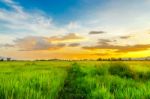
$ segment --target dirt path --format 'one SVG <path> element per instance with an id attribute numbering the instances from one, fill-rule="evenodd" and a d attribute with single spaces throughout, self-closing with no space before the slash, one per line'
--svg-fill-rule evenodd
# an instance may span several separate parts
<path id="1" fill-rule="evenodd" d="M 83 88 L 86 86 L 83 86 L 82 82 L 81 77 L 85 76 L 84 75 L 81 71 L 78 65 L 79 64 L 73 64 L 72 67 L 68 72 L 68 76 L 65 81 L 64 85 L 61 91 L 60 91 L 58 99 L 86 99 L 86 95 L 87 91 L 85 89 L 87 88 Z"/>

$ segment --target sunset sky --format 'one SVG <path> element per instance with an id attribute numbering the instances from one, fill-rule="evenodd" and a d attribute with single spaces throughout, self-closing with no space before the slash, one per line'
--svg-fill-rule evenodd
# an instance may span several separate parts
<path id="1" fill-rule="evenodd" d="M 63 59 L 94 59 L 98 58 L 123 57 L 145 57 L 150 56 L 150 0 L 0 0 L 0 56 L 9 57 L 16 59 L 50 59 L 54 58 Z"/>

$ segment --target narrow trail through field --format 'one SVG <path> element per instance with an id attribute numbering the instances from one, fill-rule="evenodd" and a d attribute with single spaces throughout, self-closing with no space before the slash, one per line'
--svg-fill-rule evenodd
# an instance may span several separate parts
<path id="1" fill-rule="evenodd" d="M 79 67 L 78 64 L 73 64 L 69 71 L 68 72 L 68 76 L 65 81 L 64 85 L 58 96 L 59 96 L 58 99 L 86 99 L 86 91 L 84 87 L 83 85 L 82 87 L 82 81 L 83 80 L 79 79 L 85 75 L 81 72 Z"/>

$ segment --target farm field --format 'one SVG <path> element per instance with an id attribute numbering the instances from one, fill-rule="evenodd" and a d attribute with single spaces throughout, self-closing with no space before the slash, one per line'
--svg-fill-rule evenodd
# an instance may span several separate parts
<path id="1" fill-rule="evenodd" d="M 150 61 L 115 61 L 111 62 L 107 61 L 11 61 L 9 62 L 0 62 L 0 99 L 149 99 L 150 97 Z"/>

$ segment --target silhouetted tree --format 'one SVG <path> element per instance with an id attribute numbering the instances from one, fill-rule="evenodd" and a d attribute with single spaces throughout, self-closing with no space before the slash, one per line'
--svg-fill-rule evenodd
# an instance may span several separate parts
<path id="1" fill-rule="evenodd" d="M 11 58 L 8 58 L 5 60 L 10 61 L 11 61 Z"/>
<path id="2" fill-rule="evenodd" d="M 3 57 L 2 59 L 1 57 L 0 61 L 4 61 Z"/>

